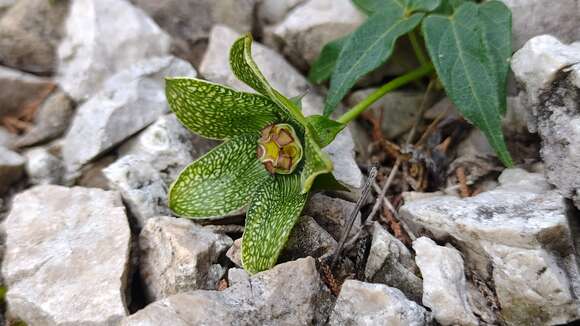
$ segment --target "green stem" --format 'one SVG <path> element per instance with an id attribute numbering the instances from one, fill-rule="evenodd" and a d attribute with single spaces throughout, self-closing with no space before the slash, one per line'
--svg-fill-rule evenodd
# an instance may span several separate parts
<path id="1" fill-rule="evenodd" d="M 428 57 L 427 57 L 422 48 L 415 30 L 412 30 L 408 35 L 414 52 L 418 60 L 421 65 L 426 65 L 429 61 Z"/>
<path id="2" fill-rule="evenodd" d="M 355 119 L 359 115 L 364 112 L 367 108 L 378 100 L 387 93 L 427 75 L 433 71 L 433 64 L 426 64 L 406 74 L 396 78 L 385 84 L 356 105 L 344 114 L 337 120 L 339 123 L 346 124 Z"/>

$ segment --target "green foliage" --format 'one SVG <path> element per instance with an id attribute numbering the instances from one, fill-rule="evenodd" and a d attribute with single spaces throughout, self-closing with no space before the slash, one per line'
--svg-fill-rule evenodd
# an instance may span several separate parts
<path id="1" fill-rule="evenodd" d="M 370 17 L 352 33 L 326 45 L 313 65 L 310 74 L 311 81 L 319 83 L 325 81 L 330 75 L 330 86 L 326 100 L 324 114 L 330 116 L 340 101 L 360 78 L 385 63 L 392 54 L 395 43 L 401 36 L 410 32 L 420 25 L 429 56 L 448 95 L 466 119 L 482 130 L 504 164 L 509 167 L 512 163 L 501 129 L 501 116 L 506 110 L 506 83 L 511 51 L 511 13 L 503 3 L 494 0 L 478 4 L 470 0 L 353 0 L 354 4 Z M 357 106 L 357 110 L 346 114 L 357 115 L 367 107 Z M 418 57 L 423 57 L 420 47 L 415 47 Z M 343 122 L 351 119 L 338 119 Z M 376 101 L 368 99 L 369 104 Z"/>
<path id="2" fill-rule="evenodd" d="M 221 217 L 247 207 L 246 230 L 243 237 L 242 250 L 244 268 L 253 273 L 270 268 L 275 262 L 301 212 L 313 183 L 318 175 L 324 175 L 326 180 L 332 169 L 332 162 L 320 148 L 330 143 L 344 126 L 325 118 L 305 118 L 301 112 L 300 97 L 289 99 L 270 86 L 251 57 L 252 36 L 247 35 L 235 41 L 230 52 L 230 64 L 235 75 L 259 93 L 255 94 L 236 91 L 225 86 L 193 78 L 168 78 L 166 84 L 166 95 L 170 107 L 182 124 L 203 137 L 225 140 L 222 144 L 186 167 L 172 185 L 169 192 L 169 206 L 176 215 L 194 219 L 203 219 Z M 294 136 L 302 145 L 305 153 L 293 172 L 269 174 L 257 157 L 258 141 L 263 130 L 273 124 L 288 124 L 298 132 Z"/>
<path id="3" fill-rule="evenodd" d="M 507 166 L 511 166 L 512 162 L 504 140 L 501 128 L 501 114 L 505 109 L 505 89 L 507 74 L 507 59 L 511 48 L 510 37 L 499 35 L 496 31 L 504 32 L 511 29 L 511 21 L 509 17 L 509 10 L 501 3 L 493 1 L 482 5 L 478 5 L 469 2 L 460 6 L 452 16 L 432 15 L 425 19 L 423 26 L 423 31 L 430 56 L 449 97 L 456 105 L 465 118 L 482 130 L 502 161 Z M 496 21 L 491 21 L 489 14 L 494 14 Z"/>

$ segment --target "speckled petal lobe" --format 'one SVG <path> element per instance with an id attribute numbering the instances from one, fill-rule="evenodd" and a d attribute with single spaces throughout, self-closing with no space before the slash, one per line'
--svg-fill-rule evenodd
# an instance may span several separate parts
<path id="1" fill-rule="evenodd" d="M 224 86 L 193 78 L 166 78 L 166 95 L 171 109 L 185 126 L 195 133 L 207 138 L 220 139 L 225 139 L 244 134 L 257 134 L 263 127 L 280 119 L 284 113 L 274 103 L 264 96 L 249 93 L 239 92 Z"/>
<path id="2" fill-rule="evenodd" d="M 218 146 L 208 153 L 185 168 L 171 187 L 169 194 L 169 206 L 176 215 L 189 218 L 204 218 L 221 217 L 227 214 L 232 213 L 246 206 L 250 201 L 251 196 L 264 181 L 270 177 L 262 165 L 256 158 L 256 147 L 258 136 L 250 135 L 245 135 L 231 139 Z"/>
<path id="3" fill-rule="evenodd" d="M 307 200 L 307 194 L 302 194 L 300 179 L 298 175 L 276 175 L 265 182 L 254 195 L 247 213 L 245 228 L 242 241 L 242 265 L 251 274 L 271 268 L 275 264 L 280 253 L 285 244 L 292 229 L 298 220 L 301 212 Z"/>

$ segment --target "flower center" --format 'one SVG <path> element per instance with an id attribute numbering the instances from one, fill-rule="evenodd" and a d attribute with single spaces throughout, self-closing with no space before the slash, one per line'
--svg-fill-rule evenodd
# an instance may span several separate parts
<path id="1" fill-rule="evenodd" d="M 283 174 L 289 174 L 293 172 L 302 158 L 302 146 L 292 126 L 288 124 L 273 124 L 265 127 L 261 132 L 261 136 L 258 142 L 257 152 L 257 156 L 268 172 L 272 174 L 276 173 Z"/>

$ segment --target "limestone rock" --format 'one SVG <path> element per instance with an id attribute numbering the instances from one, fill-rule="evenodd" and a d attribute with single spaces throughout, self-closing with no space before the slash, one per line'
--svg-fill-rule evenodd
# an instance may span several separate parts
<path id="1" fill-rule="evenodd" d="M 359 11 L 350 0 L 311 0 L 299 5 L 289 12 L 283 21 L 273 26 L 266 28 L 264 34 L 269 45 L 275 45 L 298 66 L 306 67 L 314 62 L 325 44 L 350 33 L 366 20 L 366 15 Z"/>
<path id="2" fill-rule="evenodd" d="M 68 18 L 65 23 L 65 36 L 58 49 L 58 78 L 60 86 L 76 101 L 86 100 L 98 91 L 106 80 L 113 75 L 139 61 L 149 58 L 168 55 L 170 46 L 170 38 L 140 9 L 134 7 L 127 0 L 76 0 L 71 2 Z"/>
<path id="3" fill-rule="evenodd" d="M 259 22 L 261 26 L 267 25 L 271 25 L 282 21 L 289 12 L 296 7 L 301 4 L 309 0 L 263 0 L 258 4 L 257 11 L 257 17 Z"/>
<path id="4" fill-rule="evenodd" d="M 227 325 L 310 325 L 323 323 L 326 319 L 332 304 L 330 294 L 321 280 L 315 265 L 314 259 L 310 257 L 278 265 L 270 270 L 256 274 L 246 282 L 240 282 L 222 291 L 208 291 L 200 290 L 182 294 L 178 294 L 151 304 L 123 321 L 121 326 L 169 325 L 181 326 L 192 325 L 211 325 L 217 323 Z"/>
<path id="5" fill-rule="evenodd" d="M 74 110 L 72 101 L 67 95 L 60 91 L 55 91 L 41 105 L 35 115 L 33 127 L 24 135 L 18 139 L 15 145 L 19 147 L 35 145 L 41 143 L 52 140 L 64 134 L 68 127 L 73 116 Z"/>
<path id="6" fill-rule="evenodd" d="M 22 156 L 17 153 L 7 149 L 3 147 L 0 147 L 0 194 L 1 194 L 8 190 L 9 186 L 20 178 L 24 169 L 25 160 Z"/>
<path id="7" fill-rule="evenodd" d="M 333 236 L 335 240 L 339 241 L 344 226 L 352 211 L 355 207 L 354 203 L 342 199 L 330 197 L 320 193 L 313 195 L 311 199 L 308 202 L 304 212 L 307 215 L 312 216 L 319 225 L 320 225 Z M 348 238 L 354 237 L 361 227 L 361 220 L 360 213 L 358 213 Z"/>
<path id="8" fill-rule="evenodd" d="M 506 169 L 499 178 L 500 186 L 493 190 L 465 199 L 448 196 L 438 196 L 415 200 L 401 207 L 399 216 L 418 234 L 428 232 L 434 239 L 453 242 L 462 253 L 469 270 L 479 278 L 496 286 L 488 290 L 495 291 L 501 310 L 501 317 L 509 325 L 534 324 L 562 324 L 580 317 L 580 302 L 577 298 L 580 285 L 580 279 L 569 219 L 573 218 L 562 196 L 551 189 L 541 174 L 527 172 L 520 169 Z M 428 286 L 425 279 L 424 287 Z"/>
<path id="9" fill-rule="evenodd" d="M 305 216 L 301 216 L 299 222 L 294 226 L 281 255 L 280 260 L 292 260 L 309 256 L 316 258 L 331 255 L 334 251 L 337 245 L 337 241 L 311 217 L 306 215 Z"/>
<path id="10" fill-rule="evenodd" d="M 64 170 L 62 160 L 51 153 L 48 148 L 42 147 L 37 147 L 26 151 L 24 154 L 26 161 L 25 169 L 30 181 L 33 185 L 50 184 L 60 184 L 63 182 Z"/>
<path id="11" fill-rule="evenodd" d="M 412 255 L 404 244 L 397 239 L 388 232 L 376 221 L 372 228 L 372 241 L 365 269 L 365 275 L 366 279 L 374 283 L 382 283 L 399 289 L 410 299 L 416 302 L 421 302 L 422 294 L 422 279 L 417 276 L 418 270 Z"/>
<path id="12" fill-rule="evenodd" d="M 430 318 L 426 310 L 418 304 L 406 298 L 404 294 L 399 290 L 382 284 L 375 284 L 362 282 L 355 280 L 346 280 L 343 285 L 330 319 L 329 325 L 365 325 L 369 326 L 376 325 L 398 325 L 421 326 L 429 324 Z"/>
<path id="13" fill-rule="evenodd" d="M 580 180 L 575 177 L 580 171 L 580 105 L 578 99 L 580 88 L 580 43 L 575 43 L 571 45 L 564 45 L 554 38 L 546 35 L 533 38 L 519 51 L 512 57 L 512 68 L 517 79 L 523 87 L 526 95 L 525 102 L 530 118 L 528 124 L 530 130 L 538 133 L 542 140 L 540 153 L 545 164 L 545 171 L 548 182 L 556 186 L 565 197 L 574 199 L 576 206 L 580 208 Z"/>
<path id="14" fill-rule="evenodd" d="M 164 77 L 169 76 L 195 76 L 195 71 L 190 64 L 173 57 L 161 57 L 138 62 L 107 80 L 101 91 L 78 108 L 78 111 L 66 136 L 63 147 L 63 155 L 68 173 L 73 174 L 82 166 L 156 120 L 160 116 L 167 112 L 168 108 L 164 93 Z"/>
<path id="15" fill-rule="evenodd" d="M 513 49 L 517 50 L 526 42 L 533 37 L 542 34 L 548 34 L 556 36 L 566 42 L 571 42 L 580 40 L 580 30 L 576 21 L 579 14 L 580 16 L 580 3 L 576 0 L 560 0 L 556 2 L 551 2 L 548 7 L 543 0 L 501 0 L 511 9 L 512 15 L 512 29 Z"/>
<path id="16" fill-rule="evenodd" d="M 68 0 L 62 1 L 29 0 L 25 1 L 18 1 L 0 18 L 0 64 L 36 74 L 48 75 L 53 73 L 56 68 L 56 48 L 63 35 L 63 23 L 65 19 L 69 4 Z M 0 1 L 0 7 L 2 7 L 1 3 L 6 1 Z"/>
<path id="17" fill-rule="evenodd" d="M 225 24 L 241 33 L 252 32 L 255 0 L 172 0 L 159 2 L 155 0 L 132 0 L 130 1 L 145 11 L 167 32 L 172 36 L 172 53 L 193 63 L 197 66 L 205 52 L 211 27 L 216 24 Z"/>
<path id="18" fill-rule="evenodd" d="M 110 188 L 118 190 L 127 204 L 130 211 L 135 216 L 136 228 L 143 228 L 147 219 L 159 215 L 172 215 L 166 203 L 167 197 L 168 186 L 163 180 L 160 172 L 153 167 L 149 161 L 140 156 L 134 155 L 127 155 L 116 161 L 107 167 L 102 171 L 108 183 Z"/>
<path id="19" fill-rule="evenodd" d="M 9 289 L 6 296 L 10 315 L 20 318 L 29 325 L 110 325 L 118 323 L 128 313 L 125 293 L 127 284 L 130 242 L 130 230 L 124 208 L 118 193 L 86 188 L 69 188 L 48 185 L 33 188 L 17 195 L 10 213 L 3 224 L 6 235 L 6 250 L 2 267 L 2 274 Z"/>
<path id="20" fill-rule="evenodd" d="M 280 55 L 274 51 L 255 42 L 252 50 L 254 59 L 268 81 L 278 90 L 287 97 L 292 97 L 306 94 L 302 100 L 303 112 L 306 115 L 321 114 L 323 106 L 322 97 L 314 90 L 307 92 L 313 88 L 305 78 Z M 211 30 L 209 46 L 200 67 L 200 74 L 211 81 L 227 85 L 238 90 L 255 92 L 236 78 L 230 70 L 229 59 L 229 48 L 240 35 L 236 32 L 224 26 L 217 25 Z M 333 143 L 323 149 L 330 157 L 334 164 L 334 176 L 354 191 L 362 187 L 363 177 L 354 159 L 354 143 L 349 129 L 344 129 L 337 137 Z"/>
<path id="21" fill-rule="evenodd" d="M 146 294 L 151 302 L 159 300 L 174 294 L 200 289 L 215 290 L 218 280 L 225 274 L 225 269 L 217 263 L 219 257 L 232 244 L 232 240 L 226 235 L 214 233 L 188 220 L 171 217 L 156 217 L 148 220 L 139 237 L 139 246 L 141 253 L 139 261 L 141 276 L 145 285 Z"/>
<path id="22" fill-rule="evenodd" d="M 478 321 L 470 307 L 467 298 L 467 289 L 462 256 L 454 247 L 444 247 L 436 245 L 430 238 L 422 237 L 414 241 L 413 248 L 416 253 L 416 262 L 420 269 L 424 279 L 423 291 L 423 304 L 431 309 L 436 320 L 443 325 L 479 325 Z"/>
<path id="23" fill-rule="evenodd" d="M 2 104 L 0 107 L 0 117 L 11 116 L 16 116 L 22 113 L 22 109 L 36 100 L 42 99 L 54 86 L 48 79 L 39 77 L 8 68 L 0 67 L 0 99 L 2 99 Z"/>

